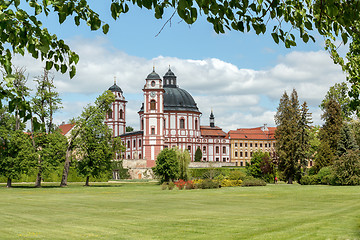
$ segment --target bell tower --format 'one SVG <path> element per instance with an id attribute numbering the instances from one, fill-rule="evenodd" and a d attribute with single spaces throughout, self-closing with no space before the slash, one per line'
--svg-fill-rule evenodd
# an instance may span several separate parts
<path id="1" fill-rule="evenodd" d="M 111 108 L 107 113 L 105 122 L 113 131 L 113 136 L 115 137 L 125 133 L 126 123 L 126 116 L 125 114 L 126 110 L 126 106 L 127 100 L 126 102 L 124 95 L 123 97 L 123 92 L 120 87 L 116 84 L 116 79 L 114 76 L 114 85 L 109 88 L 108 90 L 110 90 L 115 96 L 115 100 L 112 104 Z"/>
<path id="2" fill-rule="evenodd" d="M 147 162 L 147 167 L 151 167 L 155 166 L 155 162 L 156 158 L 159 153 L 163 148 L 164 144 L 164 112 L 163 95 L 164 91 L 161 78 L 155 71 L 153 68 L 153 72 L 148 75 L 143 89 L 144 96 L 143 131 L 144 140 L 143 145 L 143 155 Z"/>

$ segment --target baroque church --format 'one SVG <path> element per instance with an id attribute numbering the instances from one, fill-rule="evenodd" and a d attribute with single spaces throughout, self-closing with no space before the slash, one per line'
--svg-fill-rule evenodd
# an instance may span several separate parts
<path id="1" fill-rule="evenodd" d="M 198 147 L 202 152 L 202 161 L 207 162 L 230 162 L 230 140 L 226 133 L 219 127 L 215 126 L 215 117 L 211 111 L 209 125 L 200 125 L 201 113 L 192 96 L 185 90 L 178 86 L 176 75 L 169 69 L 162 79 L 154 70 L 146 77 L 143 89 L 142 88 L 144 101 L 138 112 L 140 124 L 140 130 L 130 132 L 126 132 L 126 106 L 127 102 L 124 96 L 122 89 L 116 83 L 108 89 L 114 93 L 116 99 L 107 115 L 105 123 L 111 128 L 115 137 L 121 137 L 123 143 L 127 150 L 121 155 L 122 159 L 131 160 L 141 159 L 147 161 L 144 167 L 149 168 L 155 166 L 156 158 L 160 151 L 166 148 L 176 147 L 183 150 L 188 150 L 193 162 L 195 153 Z"/>

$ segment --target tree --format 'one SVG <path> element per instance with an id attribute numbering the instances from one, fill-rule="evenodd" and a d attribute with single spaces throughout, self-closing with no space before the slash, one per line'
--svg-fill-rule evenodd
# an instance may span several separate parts
<path id="1" fill-rule="evenodd" d="M 350 103 L 351 101 L 348 95 L 348 90 L 349 90 L 346 83 L 344 82 L 342 83 L 337 83 L 333 86 L 331 86 L 321 104 L 320 107 L 323 111 L 325 108 L 325 104 L 331 99 L 335 100 L 340 106 L 341 107 L 342 117 L 344 119 L 350 119 L 350 118 L 353 113 L 353 111 L 350 107 Z"/>
<path id="2" fill-rule="evenodd" d="M 45 151 L 46 146 L 51 148 L 48 144 L 50 140 L 58 139 L 59 141 L 56 145 L 60 144 L 59 149 L 66 145 L 64 141 L 58 134 L 53 134 L 54 131 L 53 116 L 56 111 L 61 108 L 61 99 L 59 98 L 59 94 L 55 91 L 55 87 L 53 83 L 54 77 L 50 74 L 48 70 L 44 69 L 43 75 L 39 76 L 34 80 L 37 84 L 37 87 L 35 95 L 31 101 L 31 108 L 34 115 L 38 116 L 39 120 L 39 127 L 34 126 L 37 122 L 33 116 L 31 120 L 32 128 L 32 133 L 33 145 L 34 149 L 38 152 L 38 171 L 37 178 L 35 183 L 35 187 L 41 187 L 42 172 L 47 169 L 43 169 L 50 164 L 43 161 L 50 161 L 52 166 L 54 157 L 44 158 L 40 152 Z M 61 153 L 58 157 L 61 159 L 63 155 Z"/>
<path id="3" fill-rule="evenodd" d="M 350 125 L 352 133 L 355 139 L 358 146 L 360 146 L 360 123 L 359 119 L 356 120 L 352 119 L 354 120 L 350 121 Z"/>
<path id="4" fill-rule="evenodd" d="M 270 182 L 274 180 L 275 172 L 275 167 L 271 158 L 268 152 L 262 152 L 261 150 L 257 150 L 259 151 L 254 152 L 250 163 L 246 163 L 246 170 L 247 174 L 252 176 L 256 178 L 260 178 L 268 182 Z"/>
<path id="5" fill-rule="evenodd" d="M 177 149 L 177 158 L 179 166 L 179 171 L 178 178 L 186 181 L 189 179 L 188 166 L 191 160 L 189 152 L 186 150 L 181 150 Z"/>
<path id="6" fill-rule="evenodd" d="M 353 134 L 348 124 L 345 123 L 344 122 L 340 132 L 340 135 L 337 148 L 337 155 L 340 157 L 349 150 L 355 150 L 359 148 L 356 142 Z"/>
<path id="7" fill-rule="evenodd" d="M 130 132 L 134 131 L 133 127 L 129 126 L 126 126 L 126 132 Z"/>
<path id="8" fill-rule="evenodd" d="M 300 108 L 296 90 L 294 88 L 290 100 L 286 92 L 282 96 L 275 118 L 275 122 L 277 126 L 275 133 L 276 143 L 276 150 L 278 157 L 279 170 L 282 171 L 289 184 L 291 184 L 294 178 L 301 168 L 302 166 L 304 167 L 307 156 L 306 154 L 310 148 L 308 132 L 309 126 L 311 122 L 311 115 L 308 111 L 306 103 Z"/>
<path id="9" fill-rule="evenodd" d="M 89 186 L 89 180 L 90 176 L 95 177 L 111 172 L 112 168 L 112 160 L 115 159 L 116 154 L 121 147 L 121 139 L 112 137 L 112 131 L 104 122 L 106 114 L 95 106 L 88 106 L 84 111 L 86 116 L 92 114 L 81 127 L 78 137 L 76 138 L 77 154 L 80 158 L 77 162 L 77 167 L 80 174 L 86 177 L 86 181 L 85 186 Z"/>
<path id="10" fill-rule="evenodd" d="M 173 181 L 178 178 L 179 174 L 179 162 L 177 158 L 177 154 L 175 149 L 171 148 L 172 149 L 166 148 L 165 148 L 158 154 L 156 162 L 156 166 L 152 168 L 153 171 L 156 176 L 160 179 L 160 183 L 166 182 Z"/>
<path id="11" fill-rule="evenodd" d="M 336 40 L 341 39 L 345 45 L 351 37 L 356 42 L 359 35 L 360 9 L 358 1 L 327 1 L 326 4 L 321 0 L 310 1 L 306 0 L 270 1 L 236 1 L 228 0 L 220 1 L 212 0 L 208 1 L 180 0 L 165 1 L 135 0 L 131 3 L 136 6 L 154 11 L 155 18 L 162 18 L 166 9 L 174 12 L 165 24 L 169 23 L 176 13 L 186 24 L 193 24 L 198 19 L 198 15 L 204 16 L 213 27 L 216 33 L 225 33 L 225 29 L 246 32 L 254 31 L 258 35 L 268 33 L 276 43 L 283 42 L 286 48 L 296 45 L 297 40 L 294 34 L 295 30 L 303 42 L 307 43 L 310 39 L 315 42 L 314 34 L 319 34 L 325 38 L 326 47 L 332 55 L 335 63 L 340 63 L 350 76 L 349 81 L 352 85 L 351 97 L 358 99 L 359 93 L 359 74 L 353 73 L 359 62 L 350 57 L 355 55 L 356 43 L 350 47 L 350 52 L 355 52 L 348 58 L 354 65 L 347 66 L 337 53 Z M 14 0 L 0 2 L 1 17 L 0 34 L 0 64 L 5 69 L 7 82 L 13 80 L 11 61 L 14 54 L 24 55 L 27 51 L 33 58 L 39 58 L 46 63 L 46 70 L 55 69 L 64 73 L 68 71 L 71 79 L 76 73 L 76 68 L 79 58 L 62 39 L 58 39 L 56 35 L 51 33 L 42 24 L 41 19 L 53 14 L 57 14 L 59 23 L 63 23 L 69 18 L 73 18 L 75 25 L 79 26 L 82 22 L 86 23 L 93 31 L 101 29 L 105 35 L 109 30 L 109 25 L 102 21 L 97 13 L 91 7 L 87 0 L 66 0 L 52 1 L 28 0 L 20 4 L 20 0 Z M 124 0 L 106 1 L 110 6 L 110 12 L 113 19 L 118 19 L 120 15 L 129 12 L 129 3 Z M 360 106 L 360 99 L 351 103 L 353 108 Z M 27 108 L 18 108 L 24 117 L 27 112 Z M 0 97 L 11 97 L 10 92 L 4 92 Z"/>
<path id="12" fill-rule="evenodd" d="M 335 178 L 335 184 L 342 185 L 360 185 L 360 151 L 358 150 L 348 150 L 348 151 L 335 161 L 333 166 Z"/>
<path id="13" fill-rule="evenodd" d="M 195 154 L 194 158 L 195 162 L 200 162 L 202 158 L 202 152 L 200 148 L 199 146 L 195 152 Z"/>
<path id="14" fill-rule="evenodd" d="M 71 132 L 71 136 L 69 137 L 67 146 L 64 167 L 62 178 L 60 185 L 61 187 L 67 186 L 67 180 L 70 167 L 71 160 L 73 152 L 76 149 L 78 141 L 75 141 L 83 129 L 87 124 L 87 122 L 94 118 L 98 115 L 105 116 L 115 98 L 111 91 L 106 91 L 96 99 L 94 107 L 89 106 L 85 108 L 81 115 L 77 118 L 72 120 L 75 125 Z"/>
<path id="15" fill-rule="evenodd" d="M 12 187 L 12 179 L 17 179 L 21 173 L 26 173 L 34 166 L 35 162 L 35 157 L 33 149 L 31 145 L 31 141 L 29 135 L 24 133 L 22 130 L 24 127 L 23 123 L 17 127 L 15 116 L 11 115 L 7 112 L 5 108 L 1 108 L 0 113 L 0 174 L 7 177 L 7 187 Z M 16 128 L 20 126 L 20 129 L 16 129 Z"/>
<path id="16" fill-rule="evenodd" d="M 342 121 L 341 110 L 340 106 L 334 99 L 330 99 L 329 101 L 325 103 L 324 108 L 324 112 L 322 118 L 325 122 L 319 133 L 320 143 L 319 150 L 315 158 L 315 168 L 317 172 L 322 168 L 333 164 L 334 158 L 336 154 L 338 143 L 340 136 L 340 131 L 342 127 Z"/>

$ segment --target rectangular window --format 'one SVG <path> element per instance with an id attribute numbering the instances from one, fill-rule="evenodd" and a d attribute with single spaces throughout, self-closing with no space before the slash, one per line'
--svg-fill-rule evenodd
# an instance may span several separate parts
<path id="1" fill-rule="evenodd" d="M 262 143 L 260 143 L 260 147 L 262 147 Z"/>
<path id="2" fill-rule="evenodd" d="M 155 128 L 153 126 L 151 129 L 151 134 L 154 135 L 155 135 Z"/>
<path id="3" fill-rule="evenodd" d="M 241 161 L 240 164 L 240 166 L 243 166 L 243 161 Z"/>
<path id="4" fill-rule="evenodd" d="M 217 162 L 219 162 L 219 158 L 217 156 L 216 161 Z"/>
<path id="5" fill-rule="evenodd" d="M 224 145 L 223 150 L 223 154 L 226 154 L 226 147 Z"/>
<path id="6" fill-rule="evenodd" d="M 223 158 L 223 162 L 226 162 L 226 158 Z"/>
<path id="7" fill-rule="evenodd" d="M 206 161 L 206 157 L 205 158 L 204 156 L 203 161 Z"/>
<path id="8" fill-rule="evenodd" d="M 255 147 L 257 147 L 257 143 L 255 143 Z"/>
<path id="9" fill-rule="evenodd" d="M 234 145 L 235 145 L 236 148 L 237 146 L 237 142 L 236 141 Z"/>
<path id="10" fill-rule="evenodd" d="M 168 146 L 166 145 L 164 145 L 164 148 L 168 148 Z"/>
<path id="11" fill-rule="evenodd" d="M 247 143 L 245 143 L 245 147 L 247 147 Z"/>
<path id="12" fill-rule="evenodd" d="M 240 157 L 243 157 L 243 152 L 240 152 Z"/>
<path id="13" fill-rule="evenodd" d="M 265 148 L 267 148 L 267 143 L 265 143 Z"/>
<path id="14" fill-rule="evenodd" d="M 240 147 L 242 147 L 242 143 L 240 143 Z"/>
<path id="15" fill-rule="evenodd" d="M 141 139 L 139 139 L 139 147 L 141 147 Z"/>
<path id="16" fill-rule="evenodd" d="M 216 152 L 218 155 L 219 151 L 219 146 L 216 146 Z"/>
<path id="17" fill-rule="evenodd" d="M 238 157 L 238 152 L 236 150 L 234 154 L 235 154 L 235 157 Z"/>
<path id="18" fill-rule="evenodd" d="M 254 152 L 250 152 L 250 157 L 252 157 L 253 153 Z"/>
<path id="19" fill-rule="evenodd" d="M 252 143 L 250 143 L 250 147 L 252 147 Z"/>
<path id="20" fill-rule="evenodd" d="M 246 151 L 245 153 L 245 157 L 248 157 L 248 153 Z"/>
<path id="21" fill-rule="evenodd" d="M 133 140 L 133 148 L 136 148 L 136 140 Z"/>

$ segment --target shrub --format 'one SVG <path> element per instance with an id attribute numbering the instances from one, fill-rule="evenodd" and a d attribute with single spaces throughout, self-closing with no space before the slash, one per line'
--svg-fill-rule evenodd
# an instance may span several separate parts
<path id="1" fill-rule="evenodd" d="M 168 190 L 173 190 L 175 186 L 174 182 L 170 181 L 168 184 Z"/>
<path id="2" fill-rule="evenodd" d="M 334 179 L 332 183 L 338 185 L 360 185 L 360 150 L 348 150 L 348 151 L 335 161 L 333 165 L 334 171 Z"/>
<path id="3" fill-rule="evenodd" d="M 165 183 L 161 184 L 161 188 L 162 190 L 166 190 L 168 187 L 168 183 L 164 182 Z"/>
<path id="4" fill-rule="evenodd" d="M 241 180 L 235 180 L 223 179 L 221 182 L 221 187 L 230 187 L 241 186 L 243 181 Z"/>
<path id="5" fill-rule="evenodd" d="M 251 177 L 248 178 L 247 178 L 242 182 L 241 186 L 245 187 L 250 186 L 266 186 L 266 182 L 264 180 Z"/>
<path id="6" fill-rule="evenodd" d="M 196 186 L 193 181 L 189 180 L 190 181 L 187 181 L 185 185 L 185 189 L 195 189 L 196 187 Z"/>
<path id="7" fill-rule="evenodd" d="M 184 187 L 186 183 L 184 180 L 180 179 L 180 180 L 174 182 L 175 186 L 180 190 L 182 190 Z"/>
<path id="8" fill-rule="evenodd" d="M 231 180 L 244 180 L 246 177 L 246 173 L 245 173 L 241 171 L 237 170 L 235 171 L 231 171 L 229 174 L 228 179 Z"/>
<path id="9" fill-rule="evenodd" d="M 206 189 L 219 188 L 219 183 L 220 182 L 216 181 L 210 179 L 207 179 L 199 181 L 198 185 L 197 183 L 197 188 Z"/>
<path id="10" fill-rule="evenodd" d="M 300 181 L 300 184 L 303 185 L 315 185 L 319 183 L 318 176 L 316 175 L 306 175 L 302 177 Z"/>

